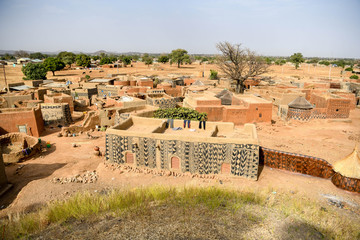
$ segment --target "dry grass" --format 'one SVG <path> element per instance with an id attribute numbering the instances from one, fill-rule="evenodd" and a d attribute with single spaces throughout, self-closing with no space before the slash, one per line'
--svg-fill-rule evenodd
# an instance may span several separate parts
<path id="1" fill-rule="evenodd" d="M 360 237 L 359 218 L 358 214 L 350 218 L 331 205 L 321 209 L 321 204 L 305 198 L 297 194 L 285 193 L 275 193 L 271 190 L 263 192 L 245 191 L 240 192 L 229 189 L 223 189 L 214 187 L 204 188 L 177 188 L 152 187 L 148 188 L 106 192 L 93 194 L 89 193 L 78 194 L 64 201 L 56 201 L 35 212 L 11 216 L 6 220 L 2 220 L 3 238 L 9 239 L 22 238 L 36 238 L 55 239 L 68 237 L 83 238 L 98 236 L 102 237 L 144 239 L 178 238 L 182 239 L 195 238 L 205 239 L 218 238 L 239 239 L 278 238 L 283 239 L 295 237 L 302 239 L 355 239 Z"/>

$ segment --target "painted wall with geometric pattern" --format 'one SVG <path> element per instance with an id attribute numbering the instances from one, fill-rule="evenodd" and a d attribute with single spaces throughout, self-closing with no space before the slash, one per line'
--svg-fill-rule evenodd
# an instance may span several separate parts
<path id="1" fill-rule="evenodd" d="M 106 151 L 105 155 L 107 160 L 113 162 L 120 164 L 125 164 L 125 158 L 127 151 L 134 154 L 134 166 L 162 169 L 167 170 L 176 170 L 171 168 L 171 159 L 176 156 L 180 161 L 180 166 L 179 171 L 184 172 L 189 172 L 193 174 L 220 174 L 223 162 L 231 165 L 230 175 L 239 176 L 255 180 L 258 178 L 259 152 L 259 146 L 256 144 L 217 143 L 201 142 L 194 142 L 178 140 L 169 140 L 130 136 L 123 136 L 115 134 L 106 134 Z"/>

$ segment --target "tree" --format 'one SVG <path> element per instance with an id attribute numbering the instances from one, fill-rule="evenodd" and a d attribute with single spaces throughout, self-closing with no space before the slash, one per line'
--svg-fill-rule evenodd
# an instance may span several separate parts
<path id="1" fill-rule="evenodd" d="M 100 57 L 96 55 L 91 57 L 93 58 L 92 59 L 95 61 L 99 59 L 100 59 Z"/>
<path id="2" fill-rule="evenodd" d="M 144 65 L 148 65 L 148 66 L 152 64 L 153 62 L 153 57 L 149 56 L 150 55 L 146 53 L 142 58 L 142 61 L 146 64 Z"/>
<path id="3" fill-rule="evenodd" d="M 262 74 L 267 72 L 268 66 L 263 59 L 254 52 L 248 49 L 241 48 L 241 44 L 236 44 L 234 45 L 230 43 L 225 41 L 217 44 L 217 49 L 223 54 L 217 57 L 217 64 L 222 71 L 227 77 L 236 82 L 236 93 L 244 93 L 245 86 L 244 85 L 244 81 L 250 77 L 254 77 Z"/>
<path id="4" fill-rule="evenodd" d="M 14 56 L 7 53 L 5 55 L 1 57 L 1 60 L 15 60 L 16 58 Z"/>
<path id="5" fill-rule="evenodd" d="M 169 62 L 169 57 L 166 55 L 161 55 L 160 57 L 159 55 L 158 62 L 160 62 L 165 64 L 165 63 Z"/>
<path id="6" fill-rule="evenodd" d="M 80 54 L 76 56 L 76 64 L 79 66 L 85 67 L 89 67 L 91 62 L 91 61 L 90 57 L 85 54 Z"/>
<path id="7" fill-rule="evenodd" d="M 172 64 L 173 63 L 177 63 L 178 67 L 179 69 L 180 67 L 180 63 L 181 65 L 184 61 L 184 60 L 189 58 L 188 54 L 187 56 L 187 51 L 183 49 L 175 49 L 177 50 L 172 50 L 172 53 L 170 55 Z"/>
<path id="8" fill-rule="evenodd" d="M 217 80 L 218 78 L 218 72 L 215 70 L 210 69 L 210 80 Z"/>
<path id="9" fill-rule="evenodd" d="M 109 64 L 113 63 L 112 62 L 110 58 L 106 56 L 102 58 L 101 57 L 100 64 L 100 65 Z"/>
<path id="10" fill-rule="evenodd" d="M 295 68 L 297 69 L 298 68 L 300 63 L 304 62 L 304 59 L 302 54 L 300 53 L 294 53 L 294 54 L 290 56 L 290 61 L 295 64 Z"/>
<path id="11" fill-rule="evenodd" d="M 26 80 L 31 80 L 46 79 L 47 71 L 47 70 L 43 64 L 41 63 L 28 63 L 28 64 L 22 67 L 22 72 L 23 72 L 25 76 L 23 79 Z"/>
<path id="12" fill-rule="evenodd" d="M 62 51 L 64 52 L 61 52 L 56 56 L 60 59 L 67 65 L 69 65 L 71 68 L 71 64 L 75 62 L 76 58 L 76 55 L 74 53 L 70 52 Z"/>
<path id="13" fill-rule="evenodd" d="M 318 63 L 322 65 L 329 66 L 330 64 L 330 62 L 325 60 L 321 61 Z"/>
<path id="14" fill-rule="evenodd" d="M 132 59 L 131 56 L 124 56 L 119 59 L 123 62 L 124 66 L 131 64 Z"/>
<path id="15" fill-rule="evenodd" d="M 29 56 L 29 58 L 34 59 L 44 59 L 48 56 L 45 54 L 40 53 L 42 52 L 38 52 L 34 53 L 31 53 Z"/>
<path id="16" fill-rule="evenodd" d="M 29 53 L 23 50 L 18 50 L 20 51 L 17 51 L 13 54 L 17 57 L 29 57 Z"/>
<path id="17" fill-rule="evenodd" d="M 55 71 L 59 71 L 63 69 L 65 67 L 65 63 L 63 62 L 58 58 L 55 58 L 52 57 L 45 59 L 43 65 L 44 63 L 44 66 L 47 70 L 52 72 L 53 74 L 54 77 L 55 75 Z"/>

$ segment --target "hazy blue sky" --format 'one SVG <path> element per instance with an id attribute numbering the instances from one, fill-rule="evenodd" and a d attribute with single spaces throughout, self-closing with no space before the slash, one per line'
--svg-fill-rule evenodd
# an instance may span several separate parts
<path id="1" fill-rule="evenodd" d="M 133 51 L 155 53 L 169 52 L 173 49 L 183 48 L 192 53 L 217 53 L 216 43 L 224 40 L 234 43 L 240 43 L 262 55 L 278 55 L 287 56 L 300 51 L 304 56 L 337 57 L 353 57 L 360 58 L 360 0 L 201 0 L 101 0 L 0 0 L 0 49 L 8 50 L 55 51 L 61 50 L 91 52 L 101 50 L 123 52 Z"/>

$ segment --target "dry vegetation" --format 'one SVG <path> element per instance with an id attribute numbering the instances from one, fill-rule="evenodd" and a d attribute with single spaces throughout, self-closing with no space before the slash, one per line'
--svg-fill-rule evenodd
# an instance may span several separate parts
<path id="1" fill-rule="evenodd" d="M 3 235 L 7 239 L 21 238 L 42 239 L 50 239 L 73 238 L 89 239 L 96 235 L 100 239 L 111 237 L 113 239 L 242 239 L 271 239 L 275 238 L 284 239 L 355 239 L 360 237 L 359 225 L 360 221 L 359 215 L 350 218 L 332 206 L 323 206 L 319 203 L 303 197 L 294 192 L 275 192 L 270 189 L 259 192 L 253 190 L 239 191 L 228 189 L 212 187 L 206 188 L 177 188 L 149 187 L 129 190 L 114 190 L 107 192 L 78 194 L 64 201 L 56 201 L 35 212 L 26 214 L 18 214 L 2 222 Z"/>

